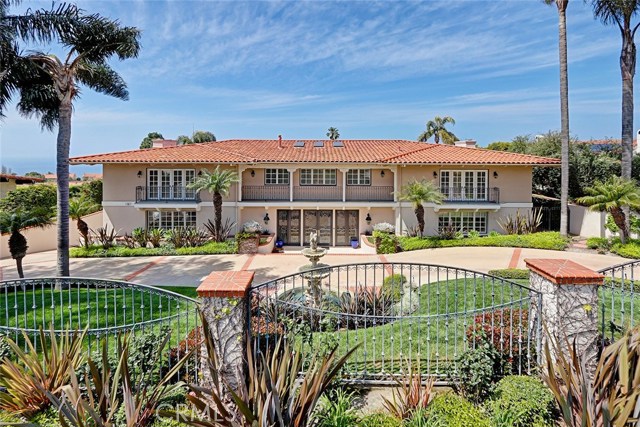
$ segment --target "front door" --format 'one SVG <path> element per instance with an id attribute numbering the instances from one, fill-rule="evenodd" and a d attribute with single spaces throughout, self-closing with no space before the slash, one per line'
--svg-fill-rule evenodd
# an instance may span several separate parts
<path id="1" fill-rule="evenodd" d="M 358 238 L 359 234 L 359 229 L 358 225 L 359 217 L 357 210 L 337 210 L 336 213 L 335 225 L 336 229 L 336 246 L 346 246 L 350 245 L 351 236 Z"/>
<path id="2" fill-rule="evenodd" d="M 300 233 L 300 224 L 301 214 L 300 210 L 277 210 L 277 236 L 275 237 L 282 239 L 285 245 L 298 246 L 301 244 Z"/>
<path id="3" fill-rule="evenodd" d="M 310 244 L 309 238 L 311 231 L 317 231 L 318 237 L 318 244 L 322 246 L 332 246 L 333 214 L 333 210 L 304 210 L 303 214 L 304 218 L 304 244 L 306 245 Z"/>

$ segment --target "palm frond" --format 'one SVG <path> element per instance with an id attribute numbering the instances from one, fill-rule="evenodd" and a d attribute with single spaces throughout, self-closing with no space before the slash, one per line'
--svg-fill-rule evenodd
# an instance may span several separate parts
<path id="1" fill-rule="evenodd" d="M 78 69 L 76 77 L 79 82 L 98 92 L 124 100 L 128 100 L 129 96 L 126 83 L 120 75 L 105 63 L 97 63 L 84 61 Z"/>

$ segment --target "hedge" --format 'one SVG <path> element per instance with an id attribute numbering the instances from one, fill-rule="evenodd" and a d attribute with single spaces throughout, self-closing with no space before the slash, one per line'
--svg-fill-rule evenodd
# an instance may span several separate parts
<path id="1" fill-rule="evenodd" d="M 569 245 L 569 239 L 561 236 L 559 232 L 540 232 L 531 234 L 519 235 L 492 235 L 480 237 L 468 237 L 444 240 L 437 237 L 400 237 L 400 245 L 404 251 L 408 251 L 431 248 L 454 247 L 473 246 L 514 247 L 559 250 L 563 250 Z"/>
<path id="2" fill-rule="evenodd" d="M 529 279 L 530 271 L 527 269 L 508 268 L 506 269 L 500 269 L 490 270 L 487 274 L 497 277 L 505 279 L 516 280 L 524 280 Z"/>
<path id="3" fill-rule="evenodd" d="M 237 243 L 233 240 L 229 240 L 225 242 L 210 242 L 198 247 L 189 247 L 175 248 L 168 246 L 164 246 L 157 248 L 130 248 L 122 246 L 116 246 L 108 249 L 104 249 L 100 246 L 94 245 L 87 249 L 80 247 L 70 249 L 70 257 L 75 258 L 125 257 L 150 256 L 191 255 L 231 254 L 237 253 Z"/>

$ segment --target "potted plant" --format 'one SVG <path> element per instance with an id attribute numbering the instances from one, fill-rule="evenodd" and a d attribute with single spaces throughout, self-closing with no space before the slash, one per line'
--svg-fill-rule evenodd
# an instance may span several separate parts
<path id="1" fill-rule="evenodd" d="M 359 241 L 358 237 L 354 236 L 350 238 L 350 242 L 353 249 L 357 249 L 359 246 Z"/>

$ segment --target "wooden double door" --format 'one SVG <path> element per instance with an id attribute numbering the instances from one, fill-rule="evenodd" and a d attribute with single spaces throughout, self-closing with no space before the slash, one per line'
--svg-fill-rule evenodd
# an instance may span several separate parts
<path id="1" fill-rule="evenodd" d="M 304 247 L 310 244 L 309 239 L 310 233 L 315 230 L 318 234 L 318 245 L 323 246 L 349 246 L 351 237 L 359 237 L 359 212 L 355 210 L 330 210 L 278 210 L 277 236 L 283 240 L 286 245 L 299 246 L 302 240 Z"/>

